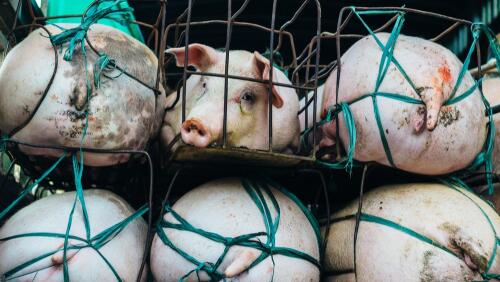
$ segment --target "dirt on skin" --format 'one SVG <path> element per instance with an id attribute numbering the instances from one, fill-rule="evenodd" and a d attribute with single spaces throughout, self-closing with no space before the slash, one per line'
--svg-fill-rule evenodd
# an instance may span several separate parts
<path id="1" fill-rule="evenodd" d="M 450 242 L 452 244 L 451 248 L 460 251 L 461 255 L 465 255 L 469 256 L 472 262 L 478 267 L 480 271 L 484 271 L 487 267 L 488 259 L 484 254 L 479 254 L 476 249 L 472 246 L 473 239 L 469 236 L 465 236 L 460 227 L 455 225 L 451 223 L 443 223 L 439 228 L 449 234 Z M 477 246 L 481 246 L 481 242 L 477 242 Z"/>
<path id="2" fill-rule="evenodd" d="M 438 120 L 438 124 L 440 124 L 446 127 L 456 121 L 460 119 L 461 115 L 460 111 L 455 107 L 453 106 L 443 106 L 439 114 Z"/>

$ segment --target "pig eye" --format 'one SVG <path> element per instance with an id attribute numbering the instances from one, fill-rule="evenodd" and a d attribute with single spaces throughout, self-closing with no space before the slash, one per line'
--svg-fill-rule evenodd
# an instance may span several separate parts
<path id="1" fill-rule="evenodd" d="M 206 84 L 205 80 L 202 84 L 202 87 L 205 88 L 206 88 Z"/>
<path id="2" fill-rule="evenodd" d="M 248 91 L 247 91 L 243 93 L 240 98 L 242 102 L 243 101 L 244 101 L 248 103 L 252 103 L 254 101 L 255 97 L 253 93 Z"/>

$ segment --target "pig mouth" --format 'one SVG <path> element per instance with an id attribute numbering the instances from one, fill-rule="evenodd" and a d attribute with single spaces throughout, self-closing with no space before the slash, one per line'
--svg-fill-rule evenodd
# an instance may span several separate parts
<path id="1" fill-rule="evenodd" d="M 182 124 L 181 132 L 181 136 L 184 143 L 197 147 L 204 148 L 208 147 L 212 142 L 212 135 L 209 128 L 206 127 L 201 120 L 195 118 L 191 118 L 187 120 Z"/>

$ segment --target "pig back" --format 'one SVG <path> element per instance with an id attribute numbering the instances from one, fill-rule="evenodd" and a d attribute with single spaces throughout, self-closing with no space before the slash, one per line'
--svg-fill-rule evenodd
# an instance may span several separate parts
<path id="1" fill-rule="evenodd" d="M 354 240 L 355 216 L 358 205 L 357 200 L 333 215 L 325 256 L 325 270 L 331 274 L 330 281 L 337 281 L 354 275 L 355 268 L 358 281 L 459 281 L 481 280 L 482 275 L 494 275 L 500 273 L 500 259 L 497 248 L 497 238 L 500 225 L 500 218 L 493 208 L 472 193 L 462 188 L 454 188 L 441 184 L 428 184 L 422 183 L 387 186 L 378 188 L 366 194 L 363 198 L 362 215 L 356 245 L 356 262 L 354 262 Z"/>
<path id="2" fill-rule="evenodd" d="M 63 281 L 62 251 L 56 251 L 63 248 L 64 238 L 68 224 L 69 216 L 76 196 L 75 192 L 67 192 L 62 194 L 50 196 L 39 200 L 21 210 L 12 216 L 0 230 L 0 238 L 5 238 L 22 234 L 37 232 L 62 234 L 58 238 L 47 236 L 21 237 L 0 242 L 0 274 L 23 280 L 31 280 L 35 279 L 55 281 Z M 124 229 L 115 236 L 108 237 L 108 242 L 98 249 L 99 253 L 91 247 L 83 248 L 77 251 L 71 250 L 71 246 L 88 244 L 73 237 L 86 238 L 86 231 L 84 225 L 81 205 L 77 203 L 74 211 L 67 254 L 68 272 L 71 281 L 111 281 L 117 280 L 105 258 L 123 281 L 135 281 L 138 274 L 143 254 L 146 237 L 147 227 L 143 219 L 139 217 L 125 225 Z M 122 199 L 113 193 L 103 190 L 85 190 L 84 195 L 88 215 L 91 238 L 103 231 L 122 221 L 133 214 L 134 210 Z M 9 274 L 10 271 L 26 262 L 46 254 L 50 255 Z M 98 244 L 96 239 L 93 243 Z"/>
<path id="3" fill-rule="evenodd" d="M 485 78 L 482 83 L 483 88 L 483 92 L 491 107 L 492 106 L 500 105 L 500 77 L 498 73 L 490 73 L 492 74 L 487 74 Z M 493 151 L 493 167 L 496 174 L 500 174 L 500 134 L 495 134 L 494 144 Z M 498 132 L 500 125 L 500 114 L 496 114 L 492 116 L 494 121 L 496 131 Z"/>
<path id="4" fill-rule="evenodd" d="M 464 168 L 471 163 L 484 146 L 486 139 L 486 123 L 485 110 L 480 93 L 477 89 L 470 95 L 461 101 L 441 107 L 437 124 L 433 131 L 424 129 L 417 132 L 414 127 L 414 121 L 425 107 L 378 95 L 376 99 L 382 127 L 377 126 L 373 99 L 369 96 L 350 105 L 357 136 L 354 158 L 361 161 L 374 161 L 387 165 L 391 165 L 383 145 L 381 135 L 384 134 L 396 168 L 411 172 L 430 175 L 446 174 Z M 435 97 L 442 94 L 445 101 L 449 98 L 461 71 L 463 65 L 452 52 L 437 44 L 423 39 L 403 35 L 399 35 L 394 50 L 394 56 L 406 74 L 406 76 L 391 62 L 377 92 L 393 93 L 420 100 L 418 93 Z M 376 43 L 372 36 L 368 36 L 355 43 L 341 58 L 341 71 L 339 95 L 339 102 L 350 102 L 365 95 L 375 92 L 376 82 L 382 55 L 382 50 Z M 335 104 L 337 69 L 329 77 L 326 88 L 324 110 Z M 467 71 L 457 89 L 455 97 L 459 96 L 475 85 L 473 79 Z M 339 113 L 340 138 L 345 148 L 349 146 L 349 136 L 343 113 Z M 377 33 L 378 39 L 385 45 L 389 36 L 387 33 Z M 415 89 L 410 85 L 408 78 L 413 82 Z M 325 125 L 333 128 L 334 123 Z"/>
<path id="5" fill-rule="evenodd" d="M 155 96 L 154 92 L 158 62 L 155 56 L 146 46 L 116 29 L 98 24 L 90 26 L 87 36 L 92 45 L 97 51 L 106 55 L 128 74 L 108 66 L 98 78 L 100 84 L 98 88 L 94 83 L 94 76 L 98 71 L 96 64 L 99 56 L 86 44 L 85 58 L 80 47 L 76 47 L 71 61 L 65 61 L 63 56 L 68 46 L 67 42 L 57 48 L 57 68 L 48 92 L 35 113 L 35 108 L 50 81 L 56 64 L 54 50 L 47 33 L 44 29 L 37 29 L 8 53 L 0 69 L 0 131 L 7 133 L 22 125 L 33 114 L 31 121 L 12 136 L 14 140 L 44 145 L 94 148 L 103 149 L 144 149 L 148 141 L 159 129 L 165 106 L 165 95 Z M 90 153 L 85 160 L 88 165 L 109 165 L 119 161 L 109 155 L 100 160 L 93 160 Z M 23 151 L 28 154 L 58 156 L 61 152 L 44 149 L 37 149 L 22 147 Z M 87 87 L 89 87 L 88 128 L 83 143 L 81 141 L 87 119 L 85 112 L 87 101 Z M 53 26 L 45 27 L 53 35 L 60 33 L 60 28 Z M 62 28 L 74 28 L 75 24 L 63 24 Z M 160 92 L 164 91 L 160 82 Z"/>
<path id="6" fill-rule="evenodd" d="M 189 192 L 175 203 L 172 209 L 192 226 L 224 238 L 236 238 L 260 232 L 274 233 L 266 228 L 277 228 L 274 236 L 276 248 L 290 248 L 304 253 L 317 260 L 319 259 L 318 239 L 312 226 L 307 217 L 292 199 L 274 188 L 270 190 L 280 209 L 279 221 L 276 221 L 277 212 L 269 195 L 260 189 L 262 204 L 257 205 L 251 197 L 261 197 L 255 194 L 250 196 L 242 185 L 242 180 L 234 178 L 227 178 L 209 182 Z M 274 277 L 274 281 L 319 281 L 319 269 L 312 263 L 301 258 L 284 255 L 277 252 L 273 255 L 274 266 L 270 256 L 266 256 L 264 260 L 254 265 L 245 273 L 245 269 L 258 259 L 262 252 L 250 247 L 245 247 L 245 242 L 231 246 L 225 256 L 221 255 L 226 247 L 223 242 L 209 239 L 194 232 L 183 231 L 172 228 L 165 228 L 159 233 L 163 232 L 174 246 L 200 262 L 217 268 L 213 275 L 226 275 L 231 271 L 233 278 L 245 281 L 269 281 Z M 153 241 L 150 261 L 153 274 L 157 281 L 176 281 L 185 275 L 186 281 L 197 280 L 197 273 L 189 273 L 199 266 L 187 260 L 172 248 L 166 246 L 157 234 Z M 253 241 L 268 245 L 270 241 L 264 234 L 248 237 Z M 269 208 L 267 214 L 277 226 L 265 226 L 266 208 Z M 178 223 L 169 212 L 164 218 L 166 222 Z M 210 278 L 201 267 L 199 274 L 202 281 Z M 232 272 L 235 265 L 244 265 L 239 272 Z M 219 265 L 215 264 L 221 256 L 223 259 Z M 217 276 L 220 280 L 225 276 Z"/>

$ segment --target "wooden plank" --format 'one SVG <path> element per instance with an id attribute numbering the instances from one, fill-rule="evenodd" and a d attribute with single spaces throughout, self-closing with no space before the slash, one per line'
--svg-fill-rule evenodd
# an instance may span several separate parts
<path id="1" fill-rule="evenodd" d="M 292 155 L 270 152 L 240 148 L 229 148 L 225 149 L 219 148 L 200 148 L 184 145 L 181 146 L 175 151 L 170 160 L 174 162 L 199 163 L 228 164 L 233 164 L 251 166 L 278 167 L 310 167 L 314 166 L 314 159 L 310 157 Z"/>

